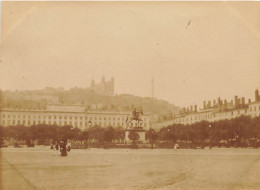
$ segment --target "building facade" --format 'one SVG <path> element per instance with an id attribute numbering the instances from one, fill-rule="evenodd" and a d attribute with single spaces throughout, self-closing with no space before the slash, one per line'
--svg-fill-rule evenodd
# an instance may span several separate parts
<path id="1" fill-rule="evenodd" d="M 175 124 L 182 124 L 186 125 L 189 124 L 193 124 L 197 122 L 204 121 L 214 122 L 222 120 L 228 120 L 236 118 L 242 116 L 249 116 L 253 118 L 260 116 L 260 99 L 259 92 L 257 89 L 255 92 L 255 101 L 253 102 L 249 99 L 247 105 L 245 102 L 245 97 L 239 98 L 236 95 L 234 98 L 234 102 L 232 99 L 230 102 L 224 101 L 219 98 L 216 100 L 206 102 L 205 100 L 203 103 L 203 108 L 198 110 L 196 105 L 185 108 L 179 113 L 175 115 L 174 119 L 166 121 L 160 123 L 156 123 L 151 126 L 156 129 L 159 129 L 163 127 Z"/>
<path id="2" fill-rule="evenodd" d="M 7 108 L 0 108 L 0 125 L 5 126 L 13 126 L 18 125 L 29 126 L 41 124 L 54 125 L 62 126 L 66 125 L 70 125 L 74 127 L 77 127 L 83 130 L 96 125 L 103 127 L 109 127 L 107 126 L 118 127 L 122 127 L 126 128 L 127 126 L 126 119 L 132 114 L 129 112 L 108 112 L 88 111 L 84 105 L 47 105 L 46 109 L 29 109 Z M 149 116 L 144 114 L 143 119 L 143 127 L 148 130 L 149 127 Z"/>
<path id="3" fill-rule="evenodd" d="M 93 81 L 92 79 L 91 85 L 90 87 L 97 93 L 107 96 L 113 96 L 114 94 L 114 78 L 110 78 L 112 79 L 107 81 L 106 82 L 105 77 L 102 77 L 101 82 L 99 83 L 95 83 L 94 79 Z"/>

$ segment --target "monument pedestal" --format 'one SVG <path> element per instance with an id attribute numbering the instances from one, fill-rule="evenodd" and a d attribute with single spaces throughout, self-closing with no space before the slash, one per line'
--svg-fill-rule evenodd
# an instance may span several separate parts
<path id="1" fill-rule="evenodd" d="M 125 132 L 125 143 L 128 144 L 132 143 L 132 142 L 131 138 L 130 140 L 128 136 L 131 131 L 135 132 L 139 135 L 139 139 L 136 141 L 141 142 L 145 143 L 143 142 L 145 142 L 145 130 L 141 127 L 134 127 L 132 128 L 126 129 Z"/>

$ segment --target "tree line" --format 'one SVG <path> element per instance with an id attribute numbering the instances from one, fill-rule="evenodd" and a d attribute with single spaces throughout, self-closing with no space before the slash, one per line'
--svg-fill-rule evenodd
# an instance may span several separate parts
<path id="1" fill-rule="evenodd" d="M 184 147 L 185 146 L 194 147 L 198 146 L 202 148 L 206 146 L 219 146 L 223 145 L 227 146 L 246 147 L 250 146 L 257 147 L 259 146 L 260 136 L 260 117 L 253 118 L 253 119 L 248 116 L 241 116 L 241 117 L 229 120 L 223 120 L 215 122 L 202 121 L 189 125 L 176 124 L 172 125 L 162 128 L 158 131 L 151 129 L 146 132 L 146 137 L 151 143 L 162 142 L 182 143 Z"/>
<path id="2" fill-rule="evenodd" d="M 34 125 L 30 127 L 22 126 L 12 126 L 4 127 L 0 126 L 0 139 L 7 141 L 15 141 L 28 144 L 34 143 L 39 144 L 48 144 L 54 141 L 68 140 L 75 141 L 88 141 L 98 143 L 111 143 L 112 141 L 116 142 L 120 142 L 124 140 L 124 129 L 121 127 L 115 128 L 111 127 L 103 128 L 99 126 L 95 126 L 90 128 L 86 130 L 81 130 L 78 128 L 74 128 L 70 125 L 62 126 L 52 125 L 40 124 L 38 125 Z"/>
<path id="3" fill-rule="evenodd" d="M 249 146 L 258 147 L 260 139 L 260 117 L 253 118 L 253 119 L 247 116 L 241 116 L 241 117 L 229 120 L 225 120 L 214 122 L 203 121 L 189 125 L 176 124 L 165 127 L 157 131 L 152 128 L 146 131 L 146 141 L 151 144 L 157 144 L 159 148 L 161 144 L 169 144 L 178 143 L 182 145 L 179 147 L 185 147 L 194 148 L 192 147 L 219 146 L 223 145 L 230 146 L 248 147 Z M 99 126 L 95 126 L 84 130 L 70 126 L 63 126 L 39 124 L 30 127 L 20 126 L 12 126 L 4 127 L 0 126 L 0 139 L 4 140 L 5 142 L 12 141 L 26 142 L 28 144 L 32 143 L 43 144 L 47 144 L 53 141 L 68 140 L 95 143 L 114 143 L 123 144 L 125 137 L 125 131 L 123 127 L 113 128 L 112 126 L 105 128 Z M 135 134 L 131 134 L 131 139 L 137 141 L 139 136 Z"/>

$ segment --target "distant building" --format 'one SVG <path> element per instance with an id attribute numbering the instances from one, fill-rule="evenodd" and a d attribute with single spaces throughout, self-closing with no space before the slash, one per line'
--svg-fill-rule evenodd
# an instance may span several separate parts
<path id="1" fill-rule="evenodd" d="M 255 101 L 253 102 L 249 99 L 247 105 L 245 102 L 245 97 L 239 98 L 236 95 L 234 98 L 234 104 L 232 99 L 229 103 L 225 99 L 224 101 L 219 98 L 217 100 L 213 100 L 213 104 L 209 101 L 203 101 L 203 108 L 197 111 L 197 105 L 193 106 L 189 108 L 184 108 L 180 113 L 176 114 L 173 120 L 166 121 L 158 123 L 155 123 L 150 127 L 158 129 L 167 126 L 175 124 L 191 124 L 202 121 L 206 121 L 213 122 L 221 120 L 228 120 L 233 119 L 239 117 L 243 115 L 245 116 L 249 116 L 252 118 L 260 116 L 260 97 L 257 89 L 255 92 Z"/>
<path id="2" fill-rule="evenodd" d="M 59 102 L 59 98 L 57 96 L 45 94 L 29 94 L 25 96 L 23 96 L 24 101 L 25 100 L 28 100 L 40 102 L 38 101 L 44 101 L 44 100 L 48 102 L 49 103 L 57 103 Z"/>
<path id="3" fill-rule="evenodd" d="M 44 109 L 33 109 L 11 108 L 0 108 L 0 125 L 5 126 L 13 126 L 18 125 L 29 126 L 41 124 L 56 125 L 60 126 L 69 125 L 83 129 L 83 130 L 93 126 L 98 125 L 102 127 L 106 127 L 110 126 L 115 127 L 122 127 L 126 128 L 126 119 L 133 113 L 127 112 L 117 112 L 109 111 L 111 112 L 99 111 L 88 111 L 85 105 L 70 105 L 52 104 L 54 105 L 49 105 Z M 149 129 L 149 115 L 143 115 L 143 126 L 145 129 Z"/>
<path id="4" fill-rule="evenodd" d="M 28 101 L 32 101 L 37 102 L 44 101 L 50 104 L 54 104 L 59 103 L 59 98 L 55 93 L 64 91 L 63 90 L 62 88 L 54 89 L 56 88 L 46 87 L 44 89 L 40 90 L 22 91 L 7 91 L 3 92 L 3 96 L 7 102 L 8 103 L 14 101 L 24 101 L 24 100 Z"/>
<path id="5" fill-rule="evenodd" d="M 92 80 L 90 88 L 94 90 L 97 93 L 107 96 L 113 96 L 114 94 L 114 79 L 112 76 L 111 80 L 107 81 L 105 81 L 105 77 L 102 77 L 101 82 L 97 84 L 94 80 Z"/>

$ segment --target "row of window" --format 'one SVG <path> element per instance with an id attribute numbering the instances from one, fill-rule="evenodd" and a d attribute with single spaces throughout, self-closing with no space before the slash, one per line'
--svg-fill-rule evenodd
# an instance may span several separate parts
<path id="1" fill-rule="evenodd" d="M 52 119 L 56 120 L 56 122 L 58 122 L 57 120 L 61 121 L 62 119 L 65 120 L 69 119 L 72 120 L 72 119 L 77 120 L 79 118 L 82 122 L 82 120 L 84 117 L 80 117 L 64 116 L 44 116 L 38 115 L 38 117 L 35 116 L 37 115 L 30 116 L 32 115 L 27 115 L 28 120 L 29 119 L 33 118 L 34 120 L 38 118 L 39 120 L 41 119 L 46 120 L 47 117 L 49 120 Z M 99 118 L 99 121 L 104 120 L 104 121 L 108 120 L 109 122 L 110 120 L 117 121 L 115 120 L 122 122 L 120 121 L 124 121 L 127 119 L 124 117 L 92 117 L 85 117 L 85 122 L 87 120 L 94 121 L 92 120 L 97 121 Z M 9 120 L 11 118 L 18 119 L 26 119 L 26 115 L 21 116 L 19 115 L 7 115 L 3 114 L 2 116 L 2 120 L 6 118 L 6 116 Z M 146 118 L 144 118 L 144 121 L 146 121 Z"/>
<path id="2" fill-rule="evenodd" d="M 249 109 L 251 113 L 253 109 L 253 106 L 252 105 Z M 254 106 L 254 111 L 257 111 L 257 106 Z M 258 111 L 260 111 L 260 104 L 259 107 Z"/>
<path id="3" fill-rule="evenodd" d="M 205 115 L 201 116 L 198 116 L 198 118 L 197 117 L 196 115 L 194 120 L 196 121 L 198 119 L 198 120 L 209 119 L 213 117 L 210 115 Z M 185 121 L 189 121 L 189 117 L 185 118 L 180 118 L 175 121 L 175 123 L 181 123 Z M 215 115 L 214 113 L 213 118 L 217 118 L 217 117 L 221 118 L 222 117 L 227 116 L 230 114 L 226 113 L 224 113 L 217 115 L 216 113 Z M 240 115 L 242 114 L 243 116 L 243 113 L 240 113 L 239 109 L 237 112 L 239 116 Z M 229 115 L 233 116 L 233 112 L 230 113 L 232 114 Z M 190 121 L 192 121 L 192 117 L 190 117 Z M 257 114 L 252 115 L 255 116 L 257 116 Z M 249 116 L 252 116 L 250 113 Z M 246 109 L 245 112 L 246 113 L 247 113 Z M 259 115 L 260 117 L 260 112 Z"/>
<path id="4" fill-rule="evenodd" d="M 45 118 L 52 119 L 61 119 L 59 120 L 63 119 L 66 120 L 68 119 L 73 120 L 71 119 L 77 120 L 79 118 L 81 120 L 84 118 L 82 117 L 63 116 L 44 116 L 38 115 L 38 118 L 36 115 L 30 116 L 32 115 L 27 115 L 27 118 L 26 115 L 20 116 L 22 115 L 7 115 L 3 114 L 2 117 L 3 119 L 7 117 L 8 118 L 16 118 L 16 116 L 19 120 L 20 118 L 27 119 L 25 118 L 32 119 L 30 118 L 37 119 L 35 118 L 42 119 L 47 119 Z M 123 121 L 127 118 L 123 117 L 122 118 L 120 117 L 112 117 L 114 118 L 110 117 L 85 117 L 85 120 L 99 120 L 97 119 L 102 120 L 111 120 L 116 121 L 116 120 L 120 121 L 121 120 Z M 143 119 L 146 121 L 146 118 Z"/>
<path id="5" fill-rule="evenodd" d="M 74 127 L 78 127 L 78 126 L 82 127 L 83 126 L 83 122 L 75 122 L 73 123 L 72 121 L 68 122 L 64 122 L 58 121 L 60 122 L 53 121 L 55 122 L 47 121 L 49 122 L 43 121 L 32 121 L 32 123 L 29 119 L 29 121 L 21 120 L 23 121 L 17 120 L 19 121 L 13 120 L 2 120 L 2 125 L 32 125 L 41 124 L 58 125 L 73 125 Z M 91 126 L 97 125 L 108 126 L 112 125 L 115 126 L 123 126 L 124 124 L 124 122 L 116 122 L 110 123 L 112 122 L 106 123 L 106 122 L 102 124 L 102 122 L 94 122 L 92 123 L 91 123 Z M 85 126 L 89 126 L 90 124 L 90 123 L 89 122 L 85 122 Z"/>
<path id="6" fill-rule="evenodd" d="M 37 117 L 36 115 L 30 116 L 32 115 L 7 115 L 7 117 L 4 113 L 2 116 L 4 119 L 5 117 L 9 118 L 13 117 L 11 118 L 17 118 L 15 117 L 20 118 L 24 118 L 25 120 L 26 116 L 29 120 L 31 118 L 36 119 Z M 67 118 L 67 116 L 61 117 L 63 116 L 44 116 L 38 115 L 38 118 L 41 119 L 41 118 L 45 119 L 46 117 L 50 119 L 52 118 L 57 119 L 55 118 L 63 119 L 61 118 L 67 119 Z M 73 118 L 77 120 L 79 118 L 77 117 L 73 117 L 72 116 L 68 117 L 68 118 L 72 119 Z M 83 117 L 79 117 L 80 120 L 82 120 Z"/>

